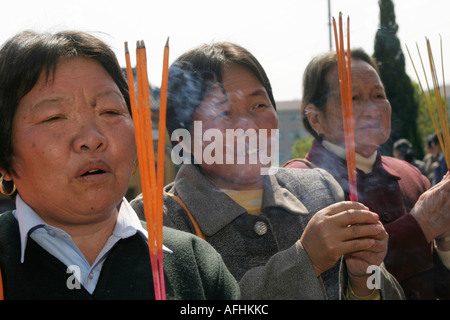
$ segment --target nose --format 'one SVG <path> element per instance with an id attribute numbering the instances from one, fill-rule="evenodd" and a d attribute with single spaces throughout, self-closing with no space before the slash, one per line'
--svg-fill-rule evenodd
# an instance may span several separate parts
<path id="1" fill-rule="evenodd" d="M 380 115 L 380 108 L 378 104 L 370 99 L 366 99 L 359 107 L 361 114 L 365 116 L 366 117 L 376 118 L 377 117 Z"/>
<path id="2" fill-rule="evenodd" d="M 251 129 L 258 130 L 259 127 L 255 115 L 247 104 L 246 99 L 234 99 L 232 107 L 232 123 L 233 129 L 241 129 L 245 131 Z"/>
<path id="3" fill-rule="evenodd" d="M 239 113 L 241 114 L 236 114 L 233 124 L 234 129 L 242 129 L 244 132 L 250 129 L 258 130 L 258 126 L 256 122 L 252 119 L 251 115 L 247 114 L 245 114 Z"/>
<path id="4" fill-rule="evenodd" d="M 76 152 L 87 152 L 89 151 L 94 152 L 103 151 L 107 146 L 107 140 L 101 129 L 94 121 L 90 123 L 85 123 L 81 124 L 78 130 L 73 142 L 73 146 Z"/>

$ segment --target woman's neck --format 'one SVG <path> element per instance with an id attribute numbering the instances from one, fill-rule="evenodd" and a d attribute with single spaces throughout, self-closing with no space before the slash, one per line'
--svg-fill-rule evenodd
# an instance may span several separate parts
<path id="1" fill-rule="evenodd" d="M 367 157 L 366 157 L 358 153 L 355 154 L 356 167 L 360 170 L 366 173 L 370 173 L 376 160 L 377 150 Z M 341 147 L 326 140 L 322 140 L 322 146 L 342 159 L 346 160 L 346 153 L 345 149 Z"/>

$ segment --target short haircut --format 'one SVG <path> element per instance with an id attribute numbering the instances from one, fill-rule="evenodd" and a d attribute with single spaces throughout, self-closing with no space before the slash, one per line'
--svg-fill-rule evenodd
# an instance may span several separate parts
<path id="1" fill-rule="evenodd" d="M 0 166 L 6 170 L 11 171 L 12 141 L 12 122 L 20 101 L 36 84 L 42 72 L 46 72 L 48 78 L 51 73 L 55 71 L 60 57 L 85 57 L 98 61 L 113 79 L 123 96 L 129 109 L 130 105 L 127 81 L 114 53 L 108 45 L 98 38 L 87 33 L 76 31 L 64 31 L 56 33 L 39 33 L 32 31 L 24 31 L 17 34 L 5 42 L 0 49 Z"/>

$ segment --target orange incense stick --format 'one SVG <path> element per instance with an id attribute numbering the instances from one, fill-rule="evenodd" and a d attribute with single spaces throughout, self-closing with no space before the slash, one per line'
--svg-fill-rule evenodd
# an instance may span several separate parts
<path id="1" fill-rule="evenodd" d="M 350 31 L 350 21 L 348 16 L 347 23 L 347 57 L 345 53 L 342 18 L 342 13 L 339 13 L 339 38 L 334 16 L 333 21 L 338 69 L 339 81 L 340 89 L 344 131 L 347 167 L 349 184 L 349 197 L 351 201 L 358 201 L 357 190 L 357 184 L 355 152 L 355 146 L 353 122 L 352 90 L 351 71 Z"/>
<path id="2" fill-rule="evenodd" d="M 165 148 L 166 122 L 167 92 L 168 82 L 169 39 L 168 37 L 164 48 L 163 63 L 162 77 L 160 99 L 158 143 L 157 166 L 157 193 L 156 212 L 161 214 L 156 214 L 156 225 L 162 226 L 163 222 L 163 198 L 164 176 Z M 156 231 L 157 240 L 157 244 L 162 246 L 163 238 L 162 228 L 158 228 Z M 162 261 L 162 250 L 158 250 L 158 259 Z M 163 277 L 162 262 L 159 265 L 160 269 L 159 275 Z M 162 287 L 162 291 L 165 291 L 164 282 L 163 278 L 160 281 Z"/>
<path id="3" fill-rule="evenodd" d="M 162 300 L 166 298 L 163 269 L 162 238 L 162 187 L 158 188 L 154 165 L 155 161 L 153 145 L 151 113 L 150 104 L 150 95 L 148 82 L 146 53 L 143 41 L 137 43 L 136 55 L 137 97 L 137 105 L 132 71 L 127 43 L 125 43 L 125 52 L 127 67 L 127 72 L 128 82 L 135 134 L 138 159 L 140 168 L 140 174 L 144 204 L 144 211 L 147 225 L 149 250 L 151 262 L 155 294 L 156 300 Z M 159 167 L 164 165 L 164 162 L 158 162 Z"/>
<path id="4" fill-rule="evenodd" d="M 144 153 L 143 162 L 147 168 L 144 176 L 145 182 L 143 191 L 144 209 L 149 235 L 149 246 L 155 290 L 155 296 L 157 300 L 162 300 L 160 282 L 158 253 L 156 223 L 155 217 L 156 211 L 156 174 L 154 168 L 155 159 L 153 143 L 150 98 L 147 70 L 146 51 L 143 41 L 137 44 L 136 54 L 137 62 L 136 66 L 137 70 L 138 94 L 138 99 L 139 103 L 138 107 L 141 132 L 144 136 Z"/>

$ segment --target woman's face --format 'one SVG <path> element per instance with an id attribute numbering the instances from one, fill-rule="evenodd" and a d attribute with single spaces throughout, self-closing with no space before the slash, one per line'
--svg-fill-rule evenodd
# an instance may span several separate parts
<path id="1" fill-rule="evenodd" d="M 352 96 L 354 125 L 355 147 L 357 153 L 367 157 L 373 154 L 378 148 L 382 144 L 389 138 L 390 133 L 391 107 L 389 102 L 386 97 L 383 85 L 375 69 L 366 62 L 359 60 L 352 60 Z M 335 144 L 344 146 L 345 140 L 342 116 L 342 111 L 337 67 L 327 75 L 327 81 L 331 86 L 330 95 L 327 100 L 324 112 L 316 112 L 315 116 L 313 111 L 308 117 L 314 129 L 319 133 L 323 134 L 325 139 Z M 311 119 L 310 116 L 315 117 Z"/>
<path id="2" fill-rule="evenodd" d="M 270 167 L 271 162 L 266 159 L 272 155 L 272 146 L 275 146 L 277 136 L 278 118 L 275 110 L 264 87 L 252 72 L 240 65 L 232 64 L 223 71 L 223 89 L 216 85 L 211 93 L 207 95 L 194 114 L 194 125 L 190 136 L 201 121 L 203 138 L 194 134 L 192 144 L 202 144 L 202 167 L 211 181 L 220 187 L 232 189 L 252 189 L 260 187 L 263 176 L 262 169 Z M 209 132 L 214 137 L 210 139 L 206 138 Z M 193 154 L 198 162 L 198 155 Z"/>
<path id="3" fill-rule="evenodd" d="M 132 120 L 122 95 L 112 78 L 99 63 L 91 59 L 77 57 L 60 59 L 54 74 L 50 74 L 48 82 L 43 72 L 31 91 L 21 99 L 13 121 L 12 137 L 13 141 L 13 180 L 21 197 L 29 205 L 48 223 L 55 225 L 80 224 L 95 221 L 111 214 L 120 202 L 127 189 L 135 157 L 134 134 Z"/>

